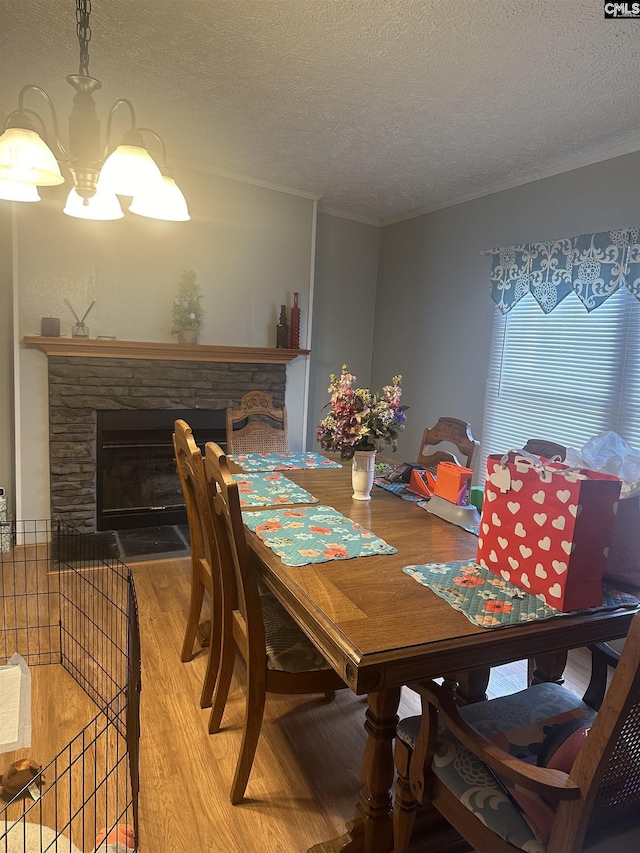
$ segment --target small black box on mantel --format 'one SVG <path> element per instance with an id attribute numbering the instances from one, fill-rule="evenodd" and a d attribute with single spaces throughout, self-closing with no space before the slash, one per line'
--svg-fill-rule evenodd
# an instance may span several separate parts
<path id="1" fill-rule="evenodd" d="M 43 317 L 41 321 L 41 335 L 45 337 L 55 337 L 60 336 L 60 319 L 52 317 Z"/>

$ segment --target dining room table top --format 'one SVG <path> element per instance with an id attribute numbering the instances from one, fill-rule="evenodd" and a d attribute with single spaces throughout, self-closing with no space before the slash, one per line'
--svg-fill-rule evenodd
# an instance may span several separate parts
<path id="1" fill-rule="evenodd" d="M 370 502 L 352 500 L 350 462 L 341 468 L 290 470 L 282 473 L 319 499 L 320 505 L 329 506 L 371 531 L 397 549 L 397 553 L 333 560 L 296 567 L 287 566 L 257 535 L 246 531 L 257 572 L 356 694 L 389 689 L 423 678 L 436 677 L 446 672 L 462 672 L 625 636 L 634 612 L 634 608 L 573 614 L 496 628 L 478 627 L 444 600 L 402 571 L 405 566 L 462 560 L 474 563 L 478 544 L 478 537 L 375 485 Z"/>

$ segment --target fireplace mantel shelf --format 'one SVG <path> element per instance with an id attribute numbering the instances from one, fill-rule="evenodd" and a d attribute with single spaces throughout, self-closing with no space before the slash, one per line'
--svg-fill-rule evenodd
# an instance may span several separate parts
<path id="1" fill-rule="evenodd" d="M 308 356 L 311 350 L 201 345 L 189 345 L 173 343 L 125 341 L 106 339 L 25 336 L 23 340 L 26 346 L 37 347 L 49 356 L 90 357 L 205 362 L 254 363 L 268 364 L 285 363 L 299 356 Z"/>

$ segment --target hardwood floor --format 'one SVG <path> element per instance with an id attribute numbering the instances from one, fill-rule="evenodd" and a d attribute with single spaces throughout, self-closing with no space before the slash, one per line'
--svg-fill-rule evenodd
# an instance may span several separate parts
<path id="1" fill-rule="evenodd" d="M 140 563 L 133 566 L 141 618 L 143 674 L 141 755 L 140 850 L 167 853 L 273 853 L 277 851 L 306 851 L 312 844 L 338 836 L 352 815 L 359 789 L 359 764 L 365 742 L 364 723 L 365 699 L 340 690 L 332 703 L 306 697 L 268 697 L 265 718 L 245 802 L 237 807 L 229 803 L 229 792 L 241 736 L 245 693 L 234 679 L 221 733 L 211 736 L 207 733 L 208 710 L 200 710 L 198 701 L 207 657 L 202 651 L 187 665 L 179 661 L 187 609 L 190 574 L 189 559 Z M 526 665 L 522 662 L 493 670 L 490 695 L 498 695 L 525 687 Z M 572 652 L 568 684 L 582 691 L 588 679 L 586 659 Z M 401 711 L 403 715 L 420 712 L 416 695 L 405 689 Z"/>

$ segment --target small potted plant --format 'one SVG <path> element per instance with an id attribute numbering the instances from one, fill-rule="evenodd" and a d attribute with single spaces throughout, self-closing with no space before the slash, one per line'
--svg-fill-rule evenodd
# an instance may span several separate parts
<path id="1" fill-rule="evenodd" d="M 174 299 L 173 308 L 173 321 L 172 334 L 177 334 L 180 343 L 197 344 L 199 328 L 204 312 L 200 304 L 202 296 L 197 279 L 197 273 L 193 270 L 188 270 L 181 275 L 179 295 Z"/>

